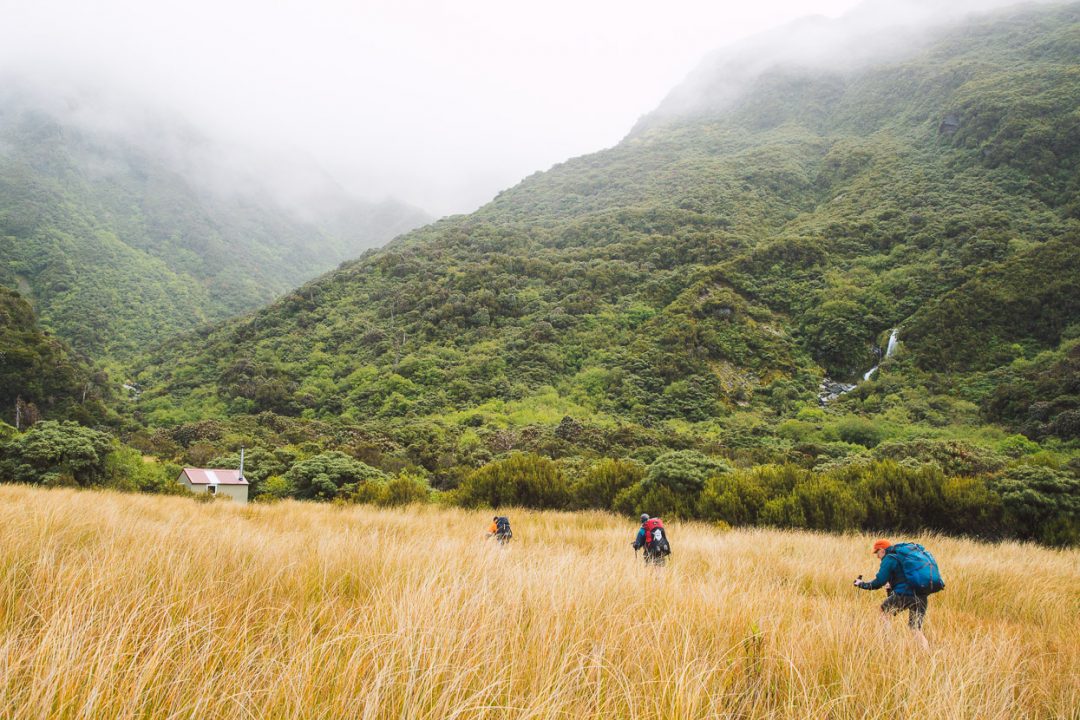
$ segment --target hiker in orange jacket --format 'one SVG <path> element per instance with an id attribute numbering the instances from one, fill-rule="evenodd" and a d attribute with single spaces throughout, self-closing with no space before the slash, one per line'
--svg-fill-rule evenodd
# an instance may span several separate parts
<path id="1" fill-rule="evenodd" d="M 488 530 L 488 537 L 495 537 L 500 544 L 504 544 L 510 540 L 513 535 L 508 518 L 504 516 L 495 516 Z"/>

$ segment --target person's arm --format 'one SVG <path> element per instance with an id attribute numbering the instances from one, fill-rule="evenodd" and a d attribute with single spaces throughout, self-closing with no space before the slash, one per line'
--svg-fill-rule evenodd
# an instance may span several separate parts
<path id="1" fill-rule="evenodd" d="M 637 550 L 641 548 L 645 543 L 645 532 L 644 527 L 639 528 L 636 538 L 632 544 L 634 549 Z"/>
<path id="2" fill-rule="evenodd" d="M 855 583 L 857 587 L 867 590 L 875 590 L 885 586 L 888 582 L 894 566 L 897 560 L 891 555 L 887 555 L 882 560 L 877 574 L 874 580 L 868 582 L 864 581 L 859 581 Z"/>

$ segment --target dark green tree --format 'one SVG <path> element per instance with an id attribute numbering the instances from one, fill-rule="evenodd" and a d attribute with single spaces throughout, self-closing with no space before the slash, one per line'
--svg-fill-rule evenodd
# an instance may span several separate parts
<path id="1" fill-rule="evenodd" d="M 708 478 L 728 472 L 732 468 L 726 461 L 706 455 L 696 450 L 681 450 L 662 454 L 649 465 L 645 478 L 636 486 L 620 494 L 618 504 L 621 511 L 631 513 L 646 512 L 650 514 L 673 514 L 683 517 L 694 517 L 697 512 L 697 500 Z"/>
<path id="2" fill-rule="evenodd" d="M 495 508 L 512 505 L 536 508 L 563 508 L 568 505 L 570 497 L 568 483 L 556 464 L 548 458 L 529 453 L 514 453 L 507 458 L 490 463 L 469 474 L 455 492 L 459 501 L 468 506 L 486 505 Z"/>
<path id="3" fill-rule="evenodd" d="M 622 491 L 641 481 L 646 475 L 646 466 L 633 460 L 605 459 L 591 466 L 571 487 L 575 508 L 612 509 L 615 498 Z"/>
<path id="4" fill-rule="evenodd" d="M 103 483 L 107 475 L 106 460 L 115 442 L 109 435 L 71 422 L 41 421 L 23 433 L 16 434 L 0 445 L 0 476 L 5 476 L 16 482 L 36 484 L 89 486 Z"/>
<path id="5" fill-rule="evenodd" d="M 329 500 L 338 497 L 348 497 L 357 492 L 360 486 L 371 481 L 385 481 L 387 477 L 383 472 L 354 459 L 339 451 L 329 451 L 295 463 L 283 477 L 293 487 L 296 497 L 302 499 Z"/>
<path id="6" fill-rule="evenodd" d="M 1080 539 L 1080 479 L 1072 475 L 1041 466 L 1018 466 L 1008 470 L 990 483 L 990 488 L 1000 496 L 1005 514 L 1005 521 L 1012 532 L 1020 537 L 1032 538 L 1044 543 L 1057 545 L 1076 544 Z"/>

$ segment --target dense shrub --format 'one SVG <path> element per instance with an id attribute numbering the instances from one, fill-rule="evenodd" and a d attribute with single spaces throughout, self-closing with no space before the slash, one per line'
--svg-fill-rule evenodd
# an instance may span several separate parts
<path id="1" fill-rule="evenodd" d="M 693 450 L 684 450 L 664 453 L 651 463 L 643 480 L 635 486 L 622 491 L 617 499 L 616 506 L 624 512 L 647 512 L 651 514 L 664 514 L 691 517 L 697 516 L 697 500 L 708 478 L 727 472 L 731 469 L 727 462 Z"/>
<path id="2" fill-rule="evenodd" d="M 1002 501 L 1000 495 L 990 490 L 984 477 L 956 476 L 945 478 L 942 490 L 943 514 L 935 525 L 935 529 L 961 534 L 966 534 L 991 539 L 999 537 L 1003 533 L 1002 520 Z"/>
<path id="3" fill-rule="evenodd" d="M 511 505 L 538 508 L 564 508 L 569 504 L 570 494 L 567 482 L 555 463 L 550 459 L 530 453 L 515 453 L 505 459 L 490 463 L 471 473 L 453 493 L 459 503 L 469 507 L 484 506 L 497 507 Z"/>
<path id="4" fill-rule="evenodd" d="M 357 502 L 386 506 L 398 506 L 426 502 L 430 499 L 431 489 L 423 478 L 404 472 L 384 481 L 371 481 L 361 484 L 351 498 Z"/>
<path id="5" fill-rule="evenodd" d="M 874 448 L 873 457 L 881 459 L 890 459 L 899 461 L 909 459 L 935 464 L 947 475 L 959 475 L 970 476 L 995 472 L 1005 467 L 1006 459 L 989 450 L 958 440 L 941 440 L 920 439 L 904 442 L 886 442 Z"/>
<path id="6" fill-rule="evenodd" d="M 836 426 L 835 430 L 839 439 L 844 442 L 863 446 L 869 448 L 873 448 L 883 440 L 885 433 L 878 423 L 866 418 L 856 417 L 842 419 Z"/>
<path id="7" fill-rule="evenodd" d="M 260 501 L 271 502 L 284 499 L 291 496 L 294 492 L 294 488 L 291 482 L 282 476 L 274 475 L 264 479 L 260 485 L 261 492 L 254 499 Z"/>
<path id="8" fill-rule="evenodd" d="M 145 457 L 136 449 L 122 444 L 107 434 L 69 422 L 44 421 L 35 424 L 24 433 L 11 432 L 0 440 L 0 478 L 11 481 L 47 485 L 103 486 L 120 490 L 173 494 L 185 492 L 182 485 L 176 483 L 181 467 Z"/>
<path id="9" fill-rule="evenodd" d="M 422 477 L 403 471 L 386 482 L 386 496 L 383 504 L 394 506 L 427 502 L 431 496 L 431 489 L 427 482 Z"/>
<path id="10" fill-rule="evenodd" d="M 1007 529 L 1016 536 L 1035 539 L 1046 544 L 1074 544 L 1080 541 L 1080 479 L 1066 473 L 1039 466 L 1018 466 L 1007 471 L 993 481 L 990 486 L 1001 498 Z"/>
<path id="11" fill-rule="evenodd" d="M 806 527 L 806 518 L 801 505 L 793 493 L 772 498 L 766 502 L 760 514 L 760 520 L 762 524 L 778 527 L 791 528 Z"/>
<path id="12" fill-rule="evenodd" d="M 167 494 L 183 494 L 187 492 L 186 488 L 176 481 L 182 470 L 179 466 L 145 459 L 141 453 L 133 448 L 118 445 L 106 456 L 104 485 L 118 490 L 147 492 Z"/>
<path id="13" fill-rule="evenodd" d="M 700 517 L 711 520 L 722 520 L 731 525 L 747 525 L 756 523 L 769 496 L 759 477 L 759 473 L 754 470 L 738 470 L 713 477 L 706 481 L 699 504 Z"/>
<path id="14" fill-rule="evenodd" d="M 634 516 L 644 512 L 652 516 L 694 517 L 696 513 L 695 500 L 693 496 L 681 495 L 664 485 L 652 484 L 642 481 L 620 492 L 612 503 L 615 510 L 624 514 Z"/>
<path id="15" fill-rule="evenodd" d="M 644 482 L 650 485 L 664 486 L 677 494 L 695 494 L 700 492 L 709 477 L 727 472 L 731 469 L 727 462 L 693 450 L 666 452 L 649 465 Z"/>
<path id="16" fill-rule="evenodd" d="M 865 507 L 852 488 L 836 478 L 828 475 L 814 475 L 794 486 L 793 497 L 801 509 L 805 524 L 801 527 L 823 530 L 843 531 L 861 527 L 867 513 Z"/>
<path id="17" fill-rule="evenodd" d="M 633 460 L 605 459 L 593 465 L 571 485 L 573 507 L 577 509 L 612 509 L 616 496 L 624 490 L 640 482 L 646 476 L 646 465 Z"/>
<path id="18" fill-rule="evenodd" d="M 0 476 L 16 482 L 51 485 L 74 485 L 87 486 L 103 484 L 108 474 L 106 463 L 107 456 L 114 448 L 114 442 L 109 435 L 71 422 L 44 421 L 35 424 L 25 432 L 13 435 L 0 446 Z"/>
<path id="19" fill-rule="evenodd" d="M 352 497 L 362 484 L 371 481 L 386 480 L 386 475 L 380 471 L 354 459 L 339 451 L 330 451 L 295 463 L 283 478 L 290 484 L 296 497 L 302 499 L 330 500 L 339 497 Z"/>
<path id="20" fill-rule="evenodd" d="M 910 531 L 936 527 L 945 514 L 943 496 L 944 474 L 935 466 L 910 467 L 891 461 L 879 461 L 867 466 L 853 466 L 836 471 L 836 476 L 857 489 L 858 495 L 866 510 L 866 527 L 874 529 L 892 529 Z"/>

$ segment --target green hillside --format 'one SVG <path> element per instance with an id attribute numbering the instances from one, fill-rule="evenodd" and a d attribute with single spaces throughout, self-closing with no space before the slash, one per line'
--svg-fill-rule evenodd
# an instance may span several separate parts
<path id="1" fill-rule="evenodd" d="M 367 204 L 340 195 L 324 205 L 335 210 L 320 224 L 307 221 L 262 190 L 244 189 L 228 194 L 213 186 L 212 175 L 223 171 L 214 165 L 215 146 L 189 129 L 168 125 L 152 128 L 157 145 L 129 138 L 130 130 L 106 129 L 40 109 L 29 94 L 7 87 L 0 94 L 0 283 L 19 290 L 32 302 L 44 325 L 81 351 L 100 357 L 121 358 L 156 344 L 169 335 L 255 308 L 342 261 L 424 221 L 419 211 L 393 203 Z M 176 161 L 181 155 L 201 158 L 205 167 L 195 170 Z M 347 231 L 341 228 L 337 215 L 351 219 Z"/>
<path id="2" fill-rule="evenodd" d="M 1074 5 L 992 17 L 944 34 L 913 59 L 851 72 L 769 70 L 722 112 L 649 122 L 612 150 L 572 160 L 526 180 L 472 215 L 442 220 L 300 289 L 262 312 L 169 346 L 144 370 L 143 380 L 155 389 L 144 411 L 155 422 L 261 411 L 361 421 L 511 412 L 508 403 L 529 406 L 541 424 L 570 415 L 605 423 L 720 420 L 749 406 L 785 415 L 813 403 L 822 374 L 852 379 L 875 363 L 873 349 L 890 327 L 899 327 L 906 361 L 929 371 L 980 370 L 1056 347 L 1077 315 L 1077 168 L 1080 164 L 1080 9 Z M 1031 301 L 1009 303 L 1018 286 Z"/>
<path id="3" fill-rule="evenodd" d="M 615 147 L 532 176 L 471 215 L 449 218 L 407 234 L 245 316 L 190 331 L 142 353 L 129 367 L 140 389 L 123 405 L 122 446 L 80 476 L 62 452 L 38 453 L 81 443 L 84 428 L 50 423 L 0 441 L 0 477 L 163 490 L 173 489 L 171 463 L 234 468 L 242 447 L 253 497 L 402 504 L 432 499 L 464 506 L 517 506 L 658 513 L 742 525 L 911 533 L 922 529 L 1068 545 L 1080 542 L 1080 209 L 1076 171 L 1080 161 L 1080 5 L 1025 7 L 938 31 L 900 59 L 844 69 L 755 61 L 759 71 L 728 74 L 739 54 L 712 58 L 678 94 L 680 114 L 667 101 Z M 56 298 L 85 285 L 41 271 L 36 288 L 23 261 L 9 266 L 10 281 L 36 293 L 49 278 Z M 101 274 L 101 287 L 124 297 L 124 281 Z M 17 321 L 28 328 L 28 307 L 15 301 Z M 63 375 L 58 396 L 71 395 L 73 376 Z M 719 88 L 694 102 L 692 87 Z M 77 256 L 60 245 L 57 262 Z M 163 312 L 147 304 L 137 318 Z M 214 289 L 186 282 L 191 294 Z M 63 208 L 41 205 L 42 217 Z"/>

